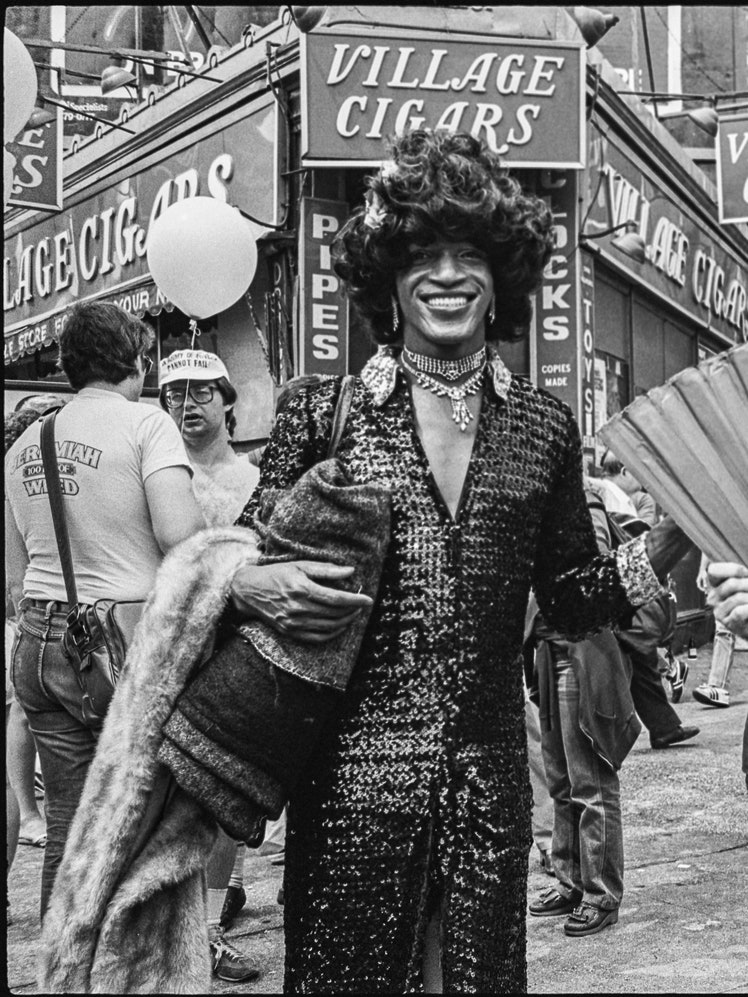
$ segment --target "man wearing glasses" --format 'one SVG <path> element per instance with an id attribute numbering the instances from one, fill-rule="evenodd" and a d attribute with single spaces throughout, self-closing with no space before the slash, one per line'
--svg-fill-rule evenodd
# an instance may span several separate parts
<path id="1" fill-rule="evenodd" d="M 237 421 L 233 411 L 237 396 L 224 364 L 215 354 L 199 350 L 179 350 L 161 360 L 159 375 L 161 404 L 180 429 L 194 473 L 192 485 L 197 500 L 208 526 L 229 526 L 237 519 L 257 484 L 259 470 L 246 456 L 237 454 L 230 444 Z M 255 961 L 226 941 L 224 932 L 247 901 L 243 883 L 244 845 L 236 843 L 220 830 L 207 867 L 207 908 L 212 971 L 219 978 L 233 983 L 256 978 L 261 970 Z"/>
<path id="2" fill-rule="evenodd" d="M 76 394 L 57 414 L 55 434 L 63 499 L 79 602 L 91 606 L 96 600 L 141 601 L 149 595 L 164 553 L 205 525 L 191 488 L 191 468 L 178 430 L 159 408 L 139 402 L 155 336 L 149 326 L 113 304 L 91 302 L 74 305 L 59 338 L 59 364 Z M 42 876 L 41 911 L 44 915 L 70 827 L 99 735 L 83 718 L 81 690 L 74 670 L 60 646 L 69 610 L 39 446 L 41 422 L 36 421 L 20 436 L 6 456 L 6 578 L 15 607 L 21 614 L 11 659 L 11 679 L 37 745 L 44 782 L 47 838 Z"/>
<path id="3" fill-rule="evenodd" d="M 215 354 L 199 350 L 179 350 L 162 360 L 160 366 L 160 402 L 180 429 L 194 473 L 193 488 L 207 524 L 218 526 L 233 524 L 255 488 L 259 477 L 258 468 L 244 455 L 236 454 L 230 443 L 237 422 L 233 411 L 237 398 L 237 392 L 229 380 L 226 367 Z"/>

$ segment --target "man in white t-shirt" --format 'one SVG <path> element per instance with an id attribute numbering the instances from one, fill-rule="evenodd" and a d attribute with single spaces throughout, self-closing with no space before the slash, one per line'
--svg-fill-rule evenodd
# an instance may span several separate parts
<path id="1" fill-rule="evenodd" d="M 148 596 L 164 553 L 205 525 L 191 488 L 191 470 L 178 429 L 160 408 L 139 403 L 154 337 L 150 327 L 112 304 L 92 302 L 74 306 L 60 336 L 60 366 L 77 394 L 58 414 L 55 429 L 59 469 L 79 603 L 90 604 L 101 598 L 135 602 Z M 42 877 L 41 913 L 45 912 L 70 826 L 96 746 L 97 732 L 84 721 L 77 677 L 61 646 L 68 606 L 40 452 L 40 421 L 28 428 L 6 455 L 6 573 L 14 604 L 20 611 L 19 630 L 11 661 L 13 685 L 37 744 L 44 783 L 47 839 Z"/>

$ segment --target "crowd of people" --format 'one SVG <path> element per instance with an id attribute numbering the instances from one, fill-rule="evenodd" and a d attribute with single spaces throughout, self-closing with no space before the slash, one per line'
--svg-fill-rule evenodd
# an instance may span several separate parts
<path id="1" fill-rule="evenodd" d="M 335 269 L 347 289 L 358 324 L 379 347 L 356 381 L 335 454 L 336 472 L 355 482 L 386 484 L 390 499 L 389 541 L 375 597 L 346 588 L 356 565 L 306 559 L 248 557 L 231 576 L 223 628 L 256 624 L 323 657 L 364 614 L 368 619 L 351 677 L 314 742 L 287 805 L 284 861 L 285 993 L 525 992 L 528 858 L 534 836 L 554 885 L 528 904 L 532 916 L 563 916 L 568 937 L 588 936 L 616 923 L 623 894 L 623 840 L 618 770 L 645 725 L 653 750 L 667 749 L 700 733 L 681 723 L 661 684 L 675 620 L 669 574 L 692 543 L 611 453 L 604 455 L 600 476 L 583 475 L 581 438 L 569 408 L 505 367 L 496 344 L 527 334 L 531 304 L 554 245 L 552 217 L 544 201 L 524 193 L 486 146 L 468 135 L 416 131 L 393 141 L 388 162 L 369 181 L 365 200 L 335 240 Z M 55 431 L 79 601 L 145 601 L 162 582 L 161 561 L 201 532 L 218 548 L 251 530 L 261 552 L 268 508 L 325 460 L 340 410 L 341 378 L 305 378 L 283 396 L 259 468 L 231 446 L 237 395 L 223 361 L 204 350 L 180 350 L 161 360 L 159 406 L 139 403 L 153 344 L 150 327 L 109 303 L 75 305 L 60 336 L 60 366 L 76 394 L 57 413 Z M 22 843 L 45 845 L 40 899 L 42 924 L 71 853 L 65 848 L 102 733 L 82 709 L 81 685 L 62 648 L 69 606 L 40 455 L 40 422 L 37 414 L 9 446 L 6 418 L 6 612 L 17 630 L 6 685 L 31 734 L 43 776 L 45 816 L 21 811 Z M 242 875 L 246 844 L 221 828 L 220 812 L 205 863 L 204 954 L 206 970 L 235 983 L 257 977 L 263 968 L 227 942 L 223 932 L 247 900 Z M 748 567 L 716 562 L 703 567 L 721 642 L 748 636 Z M 128 992 L 192 992 L 167 959 L 170 975 Z M 621 517 L 644 525 L 621 540 Z M 289 686 L 275 668 L 276 706 Z M 726 692 L 727 670 L 707 683 Z M 50 929 L 43 939 L 47 955 L 58 944 Z M 138 849 L 156 832 L 144 823 Z M 62 992 L 48 967 L 46 987 Z M 25 808 L 21 779 L 11 785 Z"/>

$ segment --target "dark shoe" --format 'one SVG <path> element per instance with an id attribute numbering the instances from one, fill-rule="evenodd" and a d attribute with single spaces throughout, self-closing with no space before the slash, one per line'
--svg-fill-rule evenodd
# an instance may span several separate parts
<path id="1" fill-rule="evenodd" d="M 670 732 L 660 736 L 651 738 L 651 747 L 654 749 L 662 749 L 689 739 L 694 737 L 699 734 L 700 730 L 694 726 L 685 726 L 681 725 Z"/>
<path id="2" fill-rule="evenodd" d="M 571 914 L 579 900 L 577 899 L 565 899 L 554 887 L 550 887 L 540 893 L 538 899 L 529 905 L 529 913 L 533 916 L 539 917 Z"/>
<path id="3" fill-rule="evenodd" d="M 220 918 L 220 923 L 221 927 L 226 928 L 232 924 L 235 918 L 245 905 L 247 897 L 243 887 L 237 887 L 229 886 L 226 891 L 226 895 Z"/>
<path id="4" fill-rule="evenodd" d="M 220 979 L 231 982 L 240 982 L 255 979 L 260 976 L 260 969 L 254 961 L 241 953 L 226 941 L 221 934 L 209 942 L 212 973 Z"/>
<path id="5" fill-rule="evenodd" d="M 574 909 L 564 926 L 564 931 L 568 936 L 577 937 L 589 935 L 596 933 L 608 926 L 618 922 L 618 909 L 600 909 L 587 904 L 583 904 Z"/>

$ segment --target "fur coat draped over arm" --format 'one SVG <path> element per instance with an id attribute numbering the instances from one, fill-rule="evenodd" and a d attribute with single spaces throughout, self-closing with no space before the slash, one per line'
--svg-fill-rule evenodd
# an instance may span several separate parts
<path id="1" fill-rule="evenodd" d="M 128 654 L 127 664 L 112 700 L 68 839 L 42 928 L 39 961 L 40 993 L 210 993 L 210 972 L 203 871 L 215 838 L 215 821 L 191 798 L 179 790 L 171 795 L 152 834 L 132 861 L 153 793 L 165 770 L 157 760 L 163 727 L 194 666 L 209 653 L 217 623 L 225 609 L 233 576 L 242 565 L 259 559 L 255 536 L 245 528 L 229 527 L 204 530 L 176 547 L 164 559 Z"/>
<path id="2" fill-rule="evenodd" d="M 208 993 L 210 980 L 203 872 L 215 835 L 215 821 L 243 841 L 262 818 L 282 809 L 334 701 L 343 692 L 355 664 L 369 614 L 365 611 L 338 637 L 322 645 L 305 645 L 256 622 L 244 627 L 240 642 L 211 655 L 216 627 L 223 616 L 234 574 L 245 563 L 308 559 L 355 566 L 347 585 L 375 597 L 390 537 L 390 494 L 385 485 L 353 483 L 337 460 L 327 460 L 310 469 L 289 491 L 270 496 L 257 524 L 263 551 L 250 530 L 234 527 L 208 529 L 175 548 L 164 560 L 127 658 L 75 816 L 43 926 L 40 958 L 42 991 L 62 993 Z M 170 771 L 177 777 L 153 826 L 153 802 Z M 258 738 L 257 727 L 264 722 L 265 736 Z"/>

